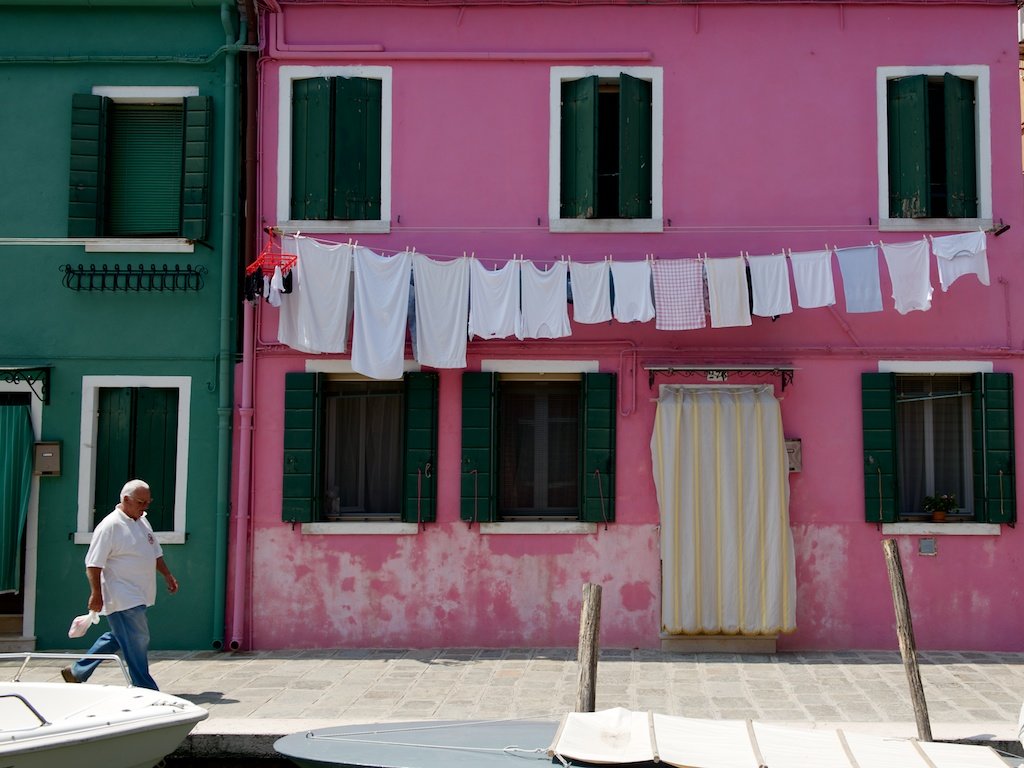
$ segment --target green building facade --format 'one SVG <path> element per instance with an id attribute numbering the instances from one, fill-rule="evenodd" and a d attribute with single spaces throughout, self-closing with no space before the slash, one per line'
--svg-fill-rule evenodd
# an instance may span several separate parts
<path id="1" fill-rule="evenodd" d="M 10 647 L 61 648 L 87 646 L 97 629 L 81 640 L 67 639 L 69 621 L 85 611 L 88 592 L 83 560 L 95 524 L 112 509 L 124 482 L 136 476 L 150 483 L 155 502 L 148 515 L 181 587 L 177 596 L 160 591 L 150 617 L 153 649 L 216 648 L 222 645 L 229 508 L 232 367 L 237 349 L 241 122 L 247 23 L 233 1 L 187 0 L 22 2 L 0 0 L 0 95 L 7 106 L 0 122 L 0 259 L 9 289 L 0 334 L 0 519 L 0 635 Z"/>

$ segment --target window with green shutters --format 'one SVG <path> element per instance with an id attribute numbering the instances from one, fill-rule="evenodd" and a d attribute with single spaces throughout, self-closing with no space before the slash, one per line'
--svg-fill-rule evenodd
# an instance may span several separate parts
<path id="1" fill-rule="evenodd" d="M 929 67 L 923 72 L 889 76 L 884 73 L 894 68 L 882 68 L 885 89 L 884 100 L 887 159 L 887 204 L 882 216 L 895 220 L 936 218 L 977 219 L 990 214 L 990 181 L 985 160 L 991 154 L 988 147 L 987 68 L 953 68 L 953 72 Z"/>
<path id="2" fill-rule="evenodd" d="M 92 528 L 119 502 L 119 493 L 125 482 L 135 478 L 145 480 L 152 488 L 154 501 L 147 510 L 147 517 L 155 532 L 174 530 L 179 389 L 173 388 L 126 387 L 105 387 L 98 390 L 95 453 L 95 472 Z"/>
<path id="3" fill-rule="evenodd" d="M 1016 519 L 1015 500 L 1012 375 L 1004 373 L 942 374 L 910 374 L 886 372 L 862 374 L 862 409 L 866 519 L 870 522 L 899 522 L 931 519 L 922 506 L 926 496 L 953 494 L 958 506 L 947 519 L 955 522 L 1014 523 Z"/>
<path id="4" fill-rule="evenodd" d="M 402 381 L 376 381 L 358 377 L 333 377 L 327 374 L 286 373 L 282 519 L 289 522 L 330 522 L 388 520 L 425 523 L 435 521 L 436 493 L 437 374 L 408 372 Z"/>
<path id="5" fill-rule="evenodd" d="M 561 82 L 561 159 L 560 218 L 647 219 L 652 217 L 652 83 L 621 72 L 615 79 L 593 76 Z"/>
<path id="6" fill-rule="evenodd" d="M 616 389 L 614 374 L 599 374 L 525 376 L 484 372 L 463 374 L 461 518 L 470 522 L 545 520 L 576 520 L 590 522 L 613 522 L 614 506 Z"/>
<path id="7" fill-rule="evenodd" d="M 289 219 L 294 220 L 379 220 L 382 216 L 383 81 L 377 78 L 337 76 L 296 79 L 292 81 L 291 126 L 291 186 Z"/>
<path id="8" fill-rule="evenodd" d="M 68 235 L 72 237 L 180 237 L 203 242 L 207 237 L 210 197 L 211 97 L 197 96 L 156 103 L 120 102 L 115 98 L 93 94 L 75 94 L 72 99 L 70 174 Z"/>

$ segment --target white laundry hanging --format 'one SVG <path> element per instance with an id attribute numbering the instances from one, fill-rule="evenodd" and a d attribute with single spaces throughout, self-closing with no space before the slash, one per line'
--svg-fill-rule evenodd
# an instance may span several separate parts
<path id="1" fill-rule="evenodd" d="M 614 318 L 622 323 L 635 322 L 647 322 L 656 317 L 652 291 L 652 276 L 650 262 L 646 259 L 642 261 L 611 261 L 612 282 L 614 293 Z"/>
<path id="2" fill-rule="evenodd" d="M 557 261 L 546 270 L 542 270 L 531 262 L 523 261 L 521 269 L 521 286 L 522 332 L 524 338 L 559 338 L 569 336 L 571 332 L 567 306 L 567 267 L 565 262 Z"/>
<path id="3" fill-rule="evenodd" d="M 976 274 L 981 285 L 988 286 L 990 283 L 985 232 L 980 231 L 936 237 L 932 238 L 932 250 L 936 257 L 941 287 L 944 293 L 956 279 L 967 274 Z"/>
<path id="4" fill-rule="evenodd" d="M 573 320 L 578 323 L 594 324 L 612 320 L 610 271 L 608 260 L 595 263 L 581 263 L 577 261 L 570 261 L 569 266 L 573 304 Z"/>
<path id="5" fill-rule="evenodd" d="M 506 338 L 512 335 L 519 339 L 523 338 L 520 304 L 520 262 L 513 258 L 499 269 L 489 270 L 478 260 L 471 258 L 470 275 L 470 306 L 468 332 L 470 338 L 476 336 L 485 339 Z"/>
<path id="6" fill-rule="evenodd" d="M 789 269 L 785 254 L 773 254 L 771 255 L 747 256 L 747 262 L 750 269 L 753 298 L 753 314 L 763 317 L 772 317 L 792 313 L 793 309 L 790 288 Z"/>
<path id="7" fill-rule="evenodd" d="M 724 258 L 706 259 L 704 264 L 707 277 L 711 327 L 721 327 L 748 326 L 752 324 L 750 312 L 750 300 L 746 276 L 746 265 L 741 255 L 733 258 Z"/>
<path id="8" fill-rule="evenodd" d="M 435 261 L 422 254 L 416 253 L 413 258 L 416 324 L 416 359 L 420 364 L 438 368 L 464 368 L 466 364 L 467 331 L 469 304 L 469 259 L 464 256 L 447 262 Z"/>
<path id="9" fill-rule="evenodd" d="M 292 292 L 282 297 L 278 323 L 278 338 L 280 342 L 300 351 L 315 353 L 345 353 L 350 311 L 350 292 L 352 268 L 352 247 L 346 244 L 328 245 L 308 238 L 290 237 L 282 240 L 282 250 L 298 256 L 292 268 Z"/>
<path id="10" fill-rule="evenodd" d="M 794 284 L 796 288 L 798 304 L 801 308 L 816 308 L 834 305 L 836 302 L 834 284 L 831 266 L 831 250 L 805 252 L 790 252 L 789 257 L 792 264 Z"/>
<path id="11" fill-rule="evenodd" d="M 882 243 L 881 247 L 886 261 L 892 286 L 896 310 L 901 314 L 906 314 L 912 311 L 926 311 L 930 309 L 933 290 L 930 280 L 929 249 L 928 242 L 923 239 L 912 242 L 895 244 Z"/>
<path id="12" fill-rule="evenodd" d="M 411 252 L 402 252 L 390 257 L 381 256 L 364 247 L 356 247 L 355 252 L 355 292 L 352 349 L 352 370 L 375 379 L 390 380 L 402 378 L 404 370 L 404 352 L 406 339 L 411 270 Z"/>

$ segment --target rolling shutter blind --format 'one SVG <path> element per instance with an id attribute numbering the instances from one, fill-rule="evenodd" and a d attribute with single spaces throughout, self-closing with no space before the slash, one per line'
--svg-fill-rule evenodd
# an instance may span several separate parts
<path id="1" fill-rule="evenodd" d="M 895 378 L 893 373 L 862 373 L 862 410 L 865 500 L 865 519 L 869 522 L 894 522 L 897 518 L 897 481 Z"/>
<path id="2" fill-rule="evenodd" d="M 132 418 L 131 387 L 101 388 L 98 393 L 97 434 L 96 438 L 93 513 L 92 528 L 106 516 L 120 500 L 118 494 L 126 481 L 132 479 L 130 453 L 132 434 Z"/>
<path id="3" fill-rule="evenodd" d="M 604 373 L 585 374 L 583 381 L 582 457 L 581 470 L 583 474 L 580 519 L 589 522 L 614 522 L 615 474 L 615 428 L 617 411 L 616 378 L 614 374 Z"/>
<path id="4" fill-rule="evenodd" d="M 181 105 L 128 105 L 114 103 L 110 110 L 107 234 L 114 236 L 155 235 L 177 236 L 180 229 L 183 129 L 183 110 Z"/>
<path id="5" fill-rule="evenodd" d="M 282 520 L 286 522 L 312 522 L 316 517 L 320 502 L 319 476 L 320 458 L 319 424 L 319 379 L 316 373 L 292 372 L 285 375 L 284 451 L 282 494 Z"/>
<path id="6" fill-rule="evenodd" d="M 330 142 L 331 103 L 332 95 L 331 81 L 324 77 L 292 81 L 292 123 L 291 194 L 290 217 L 300 220 L 324 220 L 329 218 L 329 194 L 331 165 Z"/>
<path id="7" fill-rule="evenodd" d="M 1013 396 L 1012 373 L 990 373 L 976 376 L 983 380 L 983 447 L 984 453 L 983 472 L 984 504 L 981 514 L 976 513 L 976 519 L 981 522 L 998 523 L 1016 523 L 1015 470 L 1013 420 Z M 975 480 L 976 493 L 980 481 L 976 473 Z"/>
<path id="8" fill-rule="evenodd" d="M 947 216 L 972 219 L 977 216 L 976 139 L 974 106 L 975 98 L 975 86 L 973 81 L 959 78 L 946 72 L 944 79 L 945 137 L 947 191 Z"/>
<path id="9" fill-rule="evenodd" d="M 104 216 L 104 193 L 105 187 L 107 110 L 110 99 L 90 94 L 74 94 L 72 98 L 68 233 L 69 237 L 97 237 L 102 235 L 102 224 Z"/>
<path id="10" fill-rule="evenodd" d="M 417 372 L 405 374 L 405 417 L 404 486 L 402 517 L 403 522 L 434 522 L 436 518 L 436 457 L 438 390 L 438 374 Z"/>
<path id="11" fill-rule="evenodd" d="M 378 220 L 381 215 L 381 129 L 382 81 L 375 79 L 338 77 L 333 79 L 334 91 L 334 184 L 332 192 L 333 218 L 341 220 Z"/>
<path id="12" fill-rule="evenodd" d="M 563 82 L 561 88 L 561 145 L 560 218 L 594 218 L 597 214 L 597 202 L 596 198 L 598 158 L 597 128 L 598 124 L 598 76 L 590 76 L 583 79 Z"/>
<path id="13" fill-rule="evenodd" d="M 928 88 L 926 75 L 920 75 L 889 80 L 887 84 L 889 191 L 889 216 L 893 218 L 906 218 L 927 217 L 931 215 L 930 192 L 928 110 Z"/>
<path id="14" fill-rule="evenodd" d="M 652 209 L 652 85 L 650 81 L 642 80 L 623 73 L 620 77 L 619 136 L 619 216 L 623 218 L 650 218 Z"/>
<path id="15" fill-rule="evenodd" d="M 182 180 L 181 236 L 194 241 L 207 240 L 210 205 L 212 110 L 212 99 L 206 95 L 185 98 L 184 158 Z"/>
<path id="16" fill-rule="evenodd" d="M 496 494 L 497 482 L 495 467 L 496 416 L 495 412 L 497 375 L 493 373 L 471 372 L 462 375 L 462 430 L 461 519 L 473 522 L 494 522 L 497 514 Z"/>

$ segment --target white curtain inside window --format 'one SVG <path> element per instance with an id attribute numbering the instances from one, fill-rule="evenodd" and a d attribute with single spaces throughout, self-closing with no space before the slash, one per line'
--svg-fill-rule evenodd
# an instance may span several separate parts
<path id="1" fill-rule="evenodd" d="M 666 633 L 709 634 L 773 634 L 795 630 L 795 572 L 792 537 L 788 515 L 788 470 L 779 405 L 770 385 L 748 387 L 663 385 L 660 393 L 651 445 L 655 483 L 660 511 L 662 552 L 662 625 Z"/>

